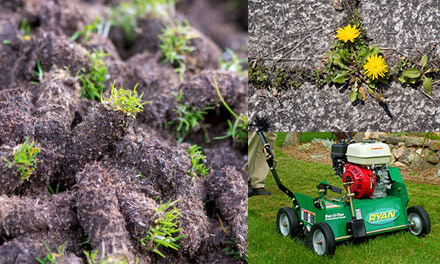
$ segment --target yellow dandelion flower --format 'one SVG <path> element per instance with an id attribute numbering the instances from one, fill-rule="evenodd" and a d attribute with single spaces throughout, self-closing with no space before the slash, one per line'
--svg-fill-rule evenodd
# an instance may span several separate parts
<path id="1" fill-rule="evenodd" d="M 363 67 L 367 76 L 373 80 L 378 79 L 380 75 L 380 77 L 384 77 L 386 72 L 388 72 L 388 67 L 385 62 L 384 58 L 382 56 L 374 55 L 373 55 L 368 58 L 366 63 Z"/>
<path id="2" fill-rule="evenodd" d="M 356 25 L 355 25 L 352 27 L 349 23 L 347 26 L 342 29 L 343 28 L 339 28 L 337 31 L 337 35 L 335 37 L 342 41 L 346 42 L 349 41 L 353 42 L 360 34 L 358 29 L 356 29 Z"/>

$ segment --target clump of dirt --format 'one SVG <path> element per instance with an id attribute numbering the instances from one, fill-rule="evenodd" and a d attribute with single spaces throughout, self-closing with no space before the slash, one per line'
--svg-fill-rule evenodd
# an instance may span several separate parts
<path id="1" fill-rule="evenodd" d="M 123 259 L 130 263 L 245 263 L 247 258 L 247 197 L 245 193 L 247 148 L 244 143 L 234 142 L 232 138 L 214 139 L 227 133 L 229 119 L 233 122 L 234 118 L 220 101 L 214 86 L 215 77 L 221 94 L 236 114 L 247 113 L 247 78 L 231 71 L 221 70 L 218 60 L 227 46 L 243 57 L 247 57 L 242 36 L 246 35 L 242 17 L 235 12 L 231 18 L 226 19 L 235 4 L 227 2 L 220 4 L 216 2 L 201 6 L 198 1 L 183 1 L 172 15 L 163 17 L 148 13 L 137 18 L 133 38 L 129 38 L 120 27 L 112 25 L 107 36 L 91 30 L 87 42 L 82 35 L 75 40 L 69 38 L 76 32 L 93 23 L 96 17 L 104 20 L 109 18 L 112 8 L 117 8 L 121 1 L 28 1 L 4 1 L 0 3 L 0 123 L 0 263 L 35 263 L 37 258 L 43 259 L 47 253 L 46 245 L 53 252 L 66 243 L 55 263 L 88 263 L 83 251 L 96 252 L 111 264 Z M 138 94 L 143 94 L 142 101 L 149 101 L 135 118 L 110 105 L 80 97 L 84 85 L 79 76 L 92 70 L 93 51 L 101 49 L 108 54 L 102 59 L 109 67 L 101 97 L 109 97 L 112 85 L 130 90 L 136 85 Z M 198 36 L 189 43 L 196 49 L 185 56 L 185 61 L 188 65 L 186 72 L 180 77 L 171 64 L 163 61 L 158 34 L 177 20 L 186 21 L 185 11 L 194 13 L 199 8 L 205 15 L 198 20 L 192 14 L 190 31 Z M 180 215 L 175 227 L 180 230 L 174 236 L 181 236 L 177 250 L 162 246 L 158 248 L 165 258 L 151 250 L 151 244 L 145 245 L 140 241 L 148 235 L 149 227 L 155 227 L 164 214 L 157 211 L 160 205 L 176 200 L 175 206 Z M 203 123 L 192 129 L 182 143 L 178 142 L 169 124 L 182 118 L 175 110 L 179 103 L 201 110 L 207 109 Z M 17 169 L 20 165 L 15 159 L 16 150 L 26 141 L 35 142 L 40 151 L 37 155 L 38 163 L 27 165 L 34 168 L 28 180 L 21 180 Z M 198 144 L 206 157 L 202 161 L 210 169 L 206 177 L 189 175 L 193 165 L 188 150 L 194 144 Z M 216 19 L 207 22 L 206 18 L 211 12 Z M 223 30 L 213 31 L 219 25 Z M 212 32 L 219 33 L 213 39 Z"/>

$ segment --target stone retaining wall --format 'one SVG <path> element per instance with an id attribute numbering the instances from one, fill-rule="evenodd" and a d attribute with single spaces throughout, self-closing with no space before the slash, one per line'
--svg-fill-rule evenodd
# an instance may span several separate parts
<path id="1" fill-rule="evenodd" d="M 396 166 L 402 166 L 405 164 L 409 166 L 412 170 L 423 170 L 431 168 L 434 168 L 438 170 L 437 174 L 440 178 L 440 140 L 432 140 L 427 138 L 410 136 L 406 137 L 394 137 L 385 133 L 373 132 L 358 132 L 354 138 L 357 143 L 364 139 L 374 139 L 380 142 L 383 142 L 389 145 L 392 154 L 391 161 Z"/>

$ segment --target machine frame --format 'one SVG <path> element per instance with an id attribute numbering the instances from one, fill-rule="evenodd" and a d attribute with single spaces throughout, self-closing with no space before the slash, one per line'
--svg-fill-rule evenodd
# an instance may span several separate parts
<path id="1" fill-rule="evenodd" d="M 330 196 L 329 191 L 339 194 L 343 194 L 341 188 L 332 186 L 326 181 L 321 181 L 318 185 L 318 197 L 313 197 L 296 192 L 294 193 L 282 184 L 276 170 L 276 161 L 262 131 L 257 131 L 263 143 L 263 150 L 266 156 L 266 160 L 279 189 L 292 199 L 293 207 L 283 207 L 278 212 L 276 221 L 278 232 L 284 236 L 296 237 L 302 242 L 309 245 L 318 255 L 331 255 L 335 254 L 336 243 L 352 239 L 357 240 L 371 236 L 399 230 L 409 229 L 410 233 L 417 236 L 424 236 L 430 232 L 431 226 L 429 216 L 422 207 L 415 206 L 407 209 L 409 198 L 406 186 L 401 176 L 399 169 L 395 167 L 388 167 L 392 184 L 391 189 L 387 191 L 387 196 L 382 198 L 356 199 L 354 193 L 351 193 L 350 188 L 346 188 L 347 193 L 338 197 Z M 348 182 L 343 185 L 349 185 L 355 182 Z"/>

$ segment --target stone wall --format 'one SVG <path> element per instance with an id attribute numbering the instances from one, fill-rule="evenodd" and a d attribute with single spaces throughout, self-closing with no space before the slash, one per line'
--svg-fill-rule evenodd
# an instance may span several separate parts
<path id="1" fill-rule="evenodd" d="M 392 155 L 391 160 L 394 166 L 401 166 L 408 165 L 413 170 L 423 170 L 431 168 L 435 168 L 437 171 L 436 176 L 440 177 L 440 140 L 432 140 L 427 138 L 410 136 L 398 137 L 391 136 L 386 133 L 374 132 L 358 132 L 354 138 L 357 143 L 364 139 L 374 139 L 380 142 L 383 142 L 389 145 Z"/>

